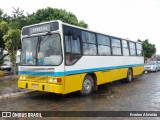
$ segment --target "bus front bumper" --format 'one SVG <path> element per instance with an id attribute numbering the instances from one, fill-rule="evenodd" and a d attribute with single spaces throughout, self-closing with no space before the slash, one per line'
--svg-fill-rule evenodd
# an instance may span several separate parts
<path id="1" fill-rule="evenodd" d="M 21 88 L 25 88 L 33 90 L 43 91 L 46 92 L 50 92 L 59 94 L 63 94 L 62 91 L 62 85 L 56 84 L 42 83 L 33 82 L 29 81 L 25 81 L 19 80 L 18 83 L 18 87 Z"/>

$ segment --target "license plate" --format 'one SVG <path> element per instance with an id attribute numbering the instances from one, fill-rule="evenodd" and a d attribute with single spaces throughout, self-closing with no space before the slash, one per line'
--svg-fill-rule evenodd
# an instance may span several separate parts
<path id="1" fill-rule="evenodd" d="M 32 84 L 32 88 L 38 88 L 38 84 Z"/>

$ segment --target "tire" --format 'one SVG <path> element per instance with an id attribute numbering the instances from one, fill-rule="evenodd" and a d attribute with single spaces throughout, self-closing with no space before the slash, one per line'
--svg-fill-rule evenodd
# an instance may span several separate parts
<path id="1" fill-rule="evenodd" d="M 128 69 L 127 76 L 127 78 L 125 80 L 126 83 L 128 83 L 132 81 L 133 79 L 133 73 L 131 69 Z"/>
<path id="2" fill-rule="evenodd" d="M 80 92 L 81 95 L 86 95 L 84 96 L 89 95 L 93 92 L 94 88 L 94 83 L 93 78 L 89 75 L 87 75 L 87 77 L 86 75 L 82 84 L 82 90 Z"/>

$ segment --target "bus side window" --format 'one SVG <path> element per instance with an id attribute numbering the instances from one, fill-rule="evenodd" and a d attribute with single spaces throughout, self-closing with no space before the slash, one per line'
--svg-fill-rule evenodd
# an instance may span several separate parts
<path id="1" fill-rule="evenodd" d="M 93 56 L 97 55 L 96 39 L 95 33 L 88 32 L 86 31 L 82 31 L 82 35 L 83 47 L 83 54 L 86 55 L 90 55 L 88 56 L 93 55 Z"/>
<path id="2" fill-rule="evenodd" d="M 136 50 L 135 43 L 133 42 L 129 42 L 130 54 L 131 56 L 135 56 L 136 54 Z"/>
<path id="3" fill-rule="evenodd" d="M 65 61 L 66 65 L 73 65 L 81 56 L 81 50 L 80 43 L 80 39 L 77 35 L 77 38 L 72 38 L 74 37 L 70 36 L 65 35 L 65 52 L 66 50 Z"/>
<path id="4" fill-rule="evenodd" d="M 71 61 L 71 57 L 70 54 L 66 54 L 65 58 L 67 66 L 68 65 L 69 65 Z"/>
<path id="5" fill-rule="evenodd" d="M 67 54 L 66 53 L 65 58 L 66 65 L 72 65 L 78 61 L 81 56 L 82 55 L 77 55 Z"/>
<path id="6" fill-rule="evenodd" d="M 143 56 L 143 54 L 142 45 L 140 43 L 136 43 L 137 55 L 138 56 Z"/>

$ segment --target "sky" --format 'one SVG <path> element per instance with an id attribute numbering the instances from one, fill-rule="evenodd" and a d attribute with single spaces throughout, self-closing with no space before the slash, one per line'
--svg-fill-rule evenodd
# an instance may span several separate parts
<path id="1" fill-rule="evenodd" d="M 3 11 L 3 12 L 9 14 L 7 15 L 12 15 L 13 8 L 20 8 L 20 10 L 24 10 L 24 13 L 29 12 L 27 13 L 32 13 L 37 11 L 39 9 L 50 7 L 54 8 L 63 9 L 76 15 L 78 19 L 78 20 L 82 20 L 89 25 L 89 29 L 99 32 L 118 37 L 135 41 L 139 40 L 137 39 L 144 40 L 149 39 L 149 42 L 156 45 L 157 53 L 155 54 L 160 54 L 160 0 L 4 0 L 4 1 L 0 3 L 0 7 Z"/>

